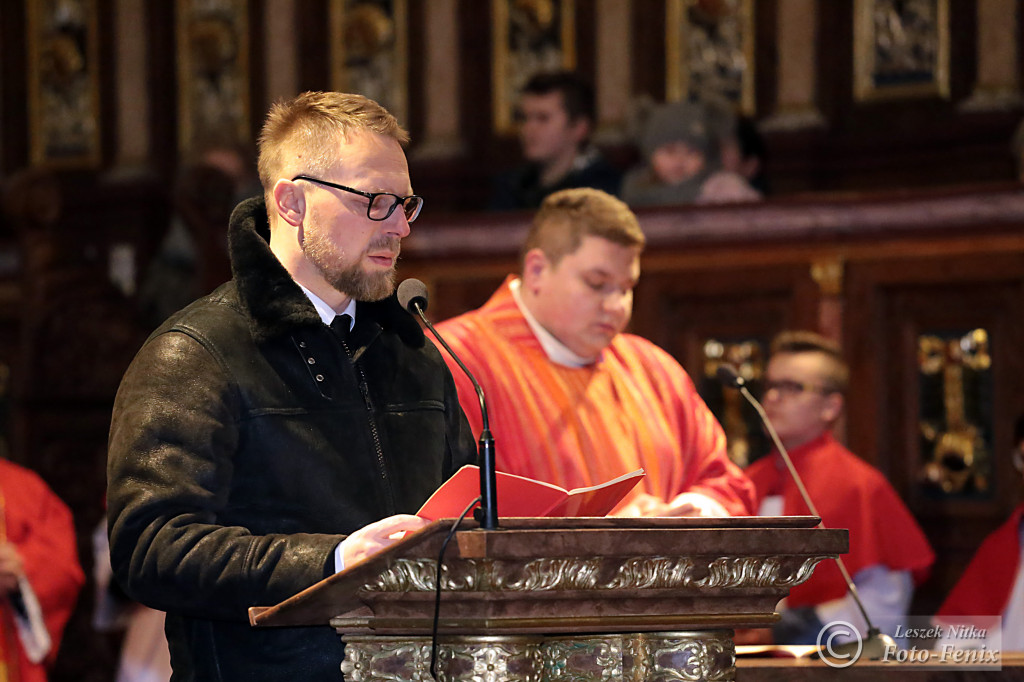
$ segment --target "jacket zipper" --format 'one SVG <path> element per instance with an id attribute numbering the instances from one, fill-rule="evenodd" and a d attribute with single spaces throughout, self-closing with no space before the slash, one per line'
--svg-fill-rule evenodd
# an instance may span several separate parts
<path id="1" fill-rule="evenodd" d="M 383 481 L 388 504 L 389 513 L 394 514 L 396 508 L 392 489 L 388 475 L 379 434 L 374 416 L 374 408 L 365 374 L 362 368 L 355 359 L 346 341 L 342 340 L 342 346 L 350 359 L 359 376 L 359 386 L 367 411 L 367 417 L 376 453 L 379 472 Z"/>

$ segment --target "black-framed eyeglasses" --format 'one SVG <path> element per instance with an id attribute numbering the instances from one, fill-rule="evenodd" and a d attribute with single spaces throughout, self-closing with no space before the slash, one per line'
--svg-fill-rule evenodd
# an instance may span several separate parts
<path id="1" fill-rule="evenodd" d="M 383 221 L 389 218 L 397 207 L 401 205 L 408 223 L 414 222 L 420 213 L 424 202 L 423 198 L 417 195 L 401 196 L 385 192 L 367 192 L 342 185 L 304 175 L 299 175 L 294 177 L 292 181 L 302 180 L 363 196 L 369 199 L 367 207 L 367 218 L 376 221 Z"/>
<path id="2" fill-rule="evenodd" d="M 766 380 L 764 383 L 764 392 L 765 394 L 774 389 L 781 395 L 787 397 L 793 397 L 805 392 L 815 392 L 825 395 L 837 392 L 834 387 L 825 385 L 817 385 L 790 380 Z"/>

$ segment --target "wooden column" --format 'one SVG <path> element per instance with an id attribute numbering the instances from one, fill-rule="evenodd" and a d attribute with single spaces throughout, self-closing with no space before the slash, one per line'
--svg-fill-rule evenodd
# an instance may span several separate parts
<path id="1" fill-rule="evenodd" d="M 816 104 L 817 85 L 815 71 L 817 60 L 817 0 L 778 0 L 777 32 L 778 60 L 775 110 L 762 124 L 765 130 L 790 130 L 822 125 L 824 120 Z"/>
<path id="2" fill-rule="evenodd" d="M 146 51 L 146 12 L 144 0 L 117 0 L 115 14 L 116 55 L 114 68 L 117 81 L 116 103 L 117 117 L 115 161 L 118 165 L 131 166 L 143 165 L 150 157 L 150 122 L 149 97 L 139 95 L 147 92 L 147 77 L 148 61 Z"/>
<path id="3" fill-rule="evenodd" d="M 977 0 L 977 73 L 974 92 L 963 105 L 964 109 L 975 110 L 1010 109 L 1019 106 L 1022 101 L 1019 75 L 1020 51 L 1018 41 L 1021 10 L 1017 0 Z"/>
<path id="4" fill-rule="evenodd" d="M 272 3 L 268 3 L 264 11 L 264 59 L 266 66 L 265 76 L 266 80 L 265 95 L 266 101 L 253 110 L 253 116 L 261 120 L 271 103 L 279 99 L 291 97 L 298 93 L 297 44 L 296 38 L 297 32 L 295 17 L 296 9 L 294 0 L 276 0 Z"/>
<path id="5" fill-rule="evenodd" d="M 424 131 L 422 140 L 417 141 L 413 155 L 418 159 L 453 158 L 463 152 L 465 143 L 460 134 L 461 126 L 459 105 L 460 99 L 458 78 L 459 68 L 458 30 L 459 22 L 455 0 L 433 0 L 424 15 L 424 74 L 429 80 L 428 86 L 424 88 Z"/>
<path id="6" fill-rule="evenodd" d="M 623 138 L 629 113 L 629 107 L 632 100 L 631 75 L 631 3 L 620 0 L 597 0 L 596 51 L 596 63 L 597 81 L 595 85 L 597 104 L 597 138 L 599 142 L 618 142 Z"/>

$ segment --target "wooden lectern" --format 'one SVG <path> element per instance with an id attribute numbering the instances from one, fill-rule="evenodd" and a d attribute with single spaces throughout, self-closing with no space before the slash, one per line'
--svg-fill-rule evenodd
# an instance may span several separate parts
<path id="1" fill-rule="evenodd" d="M 443 558 L 437 671 L 439 679 L 508 682 L 619 680 L 734 680 L 735 674 L 734 628 L 767 626 L 779 619 L 774 608 L 793 586 L 805 581 L 819 562 L 848 551 L 848 531 L 817 529 L 817 517 L 736 517 L 728 518 L 502 518 L 500 530 L 481 531 L 473 521 L 463 521 Z M 348 681 L 428 680 L 438 553 L 453 521 L 441 520 L 275 606 L 250 609 L 253 626 L 333 626 L 347 645 L 342 670 Z"/>

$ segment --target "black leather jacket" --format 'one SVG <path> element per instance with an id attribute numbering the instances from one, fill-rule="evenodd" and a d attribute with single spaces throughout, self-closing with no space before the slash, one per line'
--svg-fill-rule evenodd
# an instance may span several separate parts
<path id="1" fill-rule="evenodd" d="M 123 379 L 115 402 L 109 443 L 108 502 L 111 559 L 116 577 L 130 597 L 168 613 L 167 628 L 176 680 L 341 680 L 342 643 L 331 627 L 252 629 L 246 620 L 249 606 L 273 605 L 321 580 L 333 570 L 333 550 L 347 533 L 394 513 L 412 513 L 457 467 L 475 460 L 474 442 L 446 365 L 412 318 L 393 298 L 357 307 L 356 326 L 347 342 L 335 335 L 269 249 L 263 201 L 251 199 L 237 207 L 231 221 L 230 242 L 234 279 L 167 320 L 144 344 Z"/>

